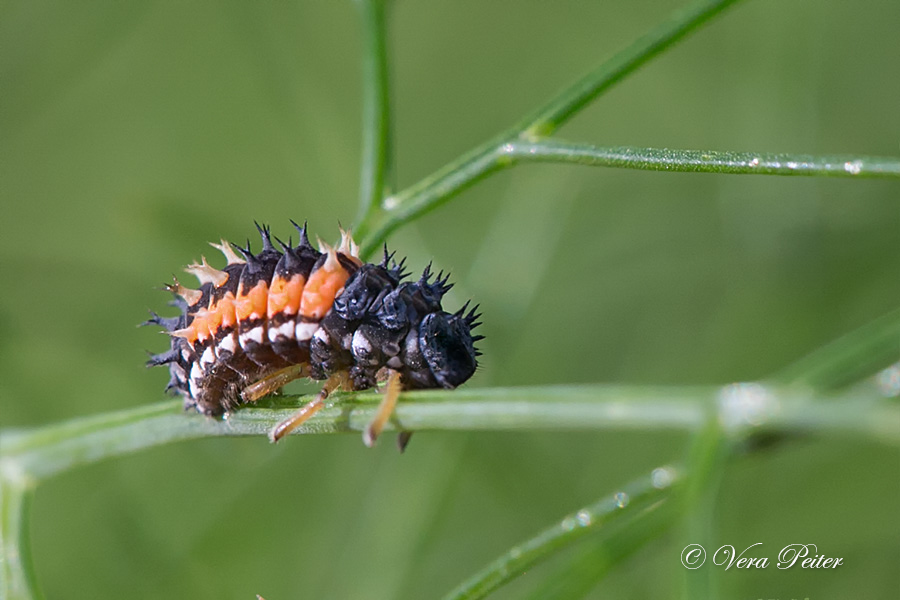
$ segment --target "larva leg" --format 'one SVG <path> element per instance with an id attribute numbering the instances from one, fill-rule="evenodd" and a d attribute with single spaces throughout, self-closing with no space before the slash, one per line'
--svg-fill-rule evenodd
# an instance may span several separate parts
<path id="1" fill-rule="evenodd" d="M 242 400 L 246 403 L 255 402 L 261 398 L 273 393 L 291 381 L 308 376 L 308 365 L 304 364 L 297 364 L 281 369 L 270 374 L 243 389 L 241 393 Z"/>
<path id="2" fill-rule="evenodd" d="M 330 393 L 349 384 L 349 379 L 347 371 L 340 371 L 330 376 L 324 383 L 322 388 L 313 400 L 306 404 L 293 415 L 280 423 L 273 428 L 269 435 L 271 441 L 276 442 L 304 423 L 317 412 L 325 407 L 325 400 Z"/>
<path id="3" fill-rule="evenodd" d="M 363 440 L 367 447 L 372 447 L 377 439 L 394 410 L 401 390 L 400 374 L 396 371 L 391 370 L 388 377 L 384 395 L 377 409 L 376 414 L 363 432 Z"/>

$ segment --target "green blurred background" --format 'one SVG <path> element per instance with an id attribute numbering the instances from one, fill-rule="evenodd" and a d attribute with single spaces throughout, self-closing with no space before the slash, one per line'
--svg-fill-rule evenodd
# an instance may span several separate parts
<path id="1" fill-rule="evenodd" d="M 238 242 L 254 233 L 253 220 L 270 223 L 278 236 L 290 235 L 289 218 L 309 220 L 312 232 L 329 239 L 355 216 L 360 142 L 360 26 L 352 2 L 219 3 L 6 1 L 0 7 L 0 397 L 2 427 L 30 426 L 161 401 L 167 373 L 143 369 L 144 351 L 164 348 L 162 335 L 134 326 L 168 299 L 155 288 L 223 236 Z M 897 307 L 900 296 L 900 186 L 897 182 L 652 173 L 531 164 L 499 174 L 393 236 L 390 242 L 417 269 L 430 260 L 454 273 L 453 307 L 472 296 L 483 305 L 484 365 L 471 387 L 577 382 L 720 383 L 764 377 L 824 343 Z M 402 457 L 389 442 L 367 451 L 356 436 L 297 436 L 275 447 L 263 439 L 211 439 L 171 445 L 67 473 L 39 487 L 33 513 L 34 552 L 41 583 L 49 598 L 403 598 L 437 597 L 512 544 L 660 464 L 679 460 L 689 439 L 672 433 L 419 434 Z M 560 132 L 566 138 L 600 144 L 731 150 L 897 155 L 900 151 L 900 2 L 760 1 L 734 8 L 610 92 Z M 396 2 L 391 25 L 398 186 L 406 186 L 512 122 L 669 14 L 679 1 L 521 2 Z M 900 459 L 895 449 L 861 441 L 821 440 L 794 444 L 737 462 L 728 469 L 715 515 L 716 541 L 742 547 L 761 541 L 768 557 L 788 543 L 810 542 L 846 563 L 835 571 L 721 572 L 722 598 L 895 598 L 900 590 Z M 687 540 L 673 534 L 650 545 L 596 588 L 591 597 L 676 597 L 684 574 L 678 558 Z M 496 597 L 521 598 L 541 581 L 546 565 L 517 580 Z"/>

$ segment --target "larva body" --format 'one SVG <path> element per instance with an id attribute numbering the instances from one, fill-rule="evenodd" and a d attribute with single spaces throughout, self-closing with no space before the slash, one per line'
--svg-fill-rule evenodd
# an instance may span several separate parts
<path id="1" fill-rule="evenodd" d="M 311 246 L 304 227 L 297 226 L 301 238 L 297 247 L 281 243 L 283 252 L 273 246 L 268 228 L 258 226 L 264 247 L 258 255 L 245 248 L 235 247 L 240 254 L 224 241 L 218 247 L 229 262 L 221 271 L 203 262 L 185 268 L 200 279 L 200 289 L 191 291 L 177 282 L 167 288 L 174 293 L 181 315 L 167 319 L 154 314 L 149 322 L 160 325 L 172 336 L 170 350 L 150 357 L 149 365 L 169 365 L 171 378 L 167 388 L 185 397 L 185 405 L 208 415 L 219 415 L 247 401 L 246 389 L 286 371 L 322 380 L 341 374 L 341 385 L 358 390 L 371 388 L 389 372 L 398 377 L 401 389 L 454 388 L 473 375 L 478 361 L 471 329 L 478 326 L 476 310 L 448 313 L 441 307 L 441 298 L 451 286 L 440 274 L 433 280 L 428 267 L 417 282 L 404 282 L 403 266 L 392 262 L 388 253 L 380 264 L 363 263 L 350 236 L 344 232 L 338 249 L 322 244 L 322 253 Z"/>

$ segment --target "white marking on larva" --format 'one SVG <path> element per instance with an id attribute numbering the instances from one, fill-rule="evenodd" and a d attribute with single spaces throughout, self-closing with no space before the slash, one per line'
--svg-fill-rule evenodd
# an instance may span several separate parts
<path id="1" fill-rule="evenodd" d="M 283 339 L 290 340 L 294 339 L 295 333 L 295 324 L 291 321 L 283 323 L 280 327 L 270 328 L 268 332 L 269 341 L 274 342 L 279 339 Z"/>
<path id="2" fill-rule="evenodd" d="M 183 381 L 188 377 L 183 367 L 177 363 L 171 363 L 170 368 L 171 372 L 175 374 L 177 378 Z"/>
<path id="3" fill-rule="evenodd" d="M 318 328 L 313 337 L 320 342 L 324 344 L 330 344 L 330 337 L 327 331 L 323 328 Z"/>
<path id="4" fill-rule="evenodd" d="M 205 370 L 207 366 L 215 362 L 216 358 L 212 345 L 210 345 L 204 350 L 199 362 L 200 362 L 201 367 Z"/>
<path id="5" fill-rule="evenodd" d="M 425 366 L 424 359 L 420 351 L 417 333 L 415 329 L 411 329 L 406 338 L 404 343 L 405 349 L 405 358 L 404 362 L 406 366 L 414 370 L 418 369 Z"/>
<path id="6" fill-rule="evenodd" d="M 362 332 L 362 330 L 357 330 L 352 337 L 352 342 L 351 346 L 353 355 L 358 359 L 365 359 L 369 357 L 372 352 L 372 345 Z"/>
<path id="7" fill-rule="evenodd" d="M 407 355 L 413 355 L 418 353 L 418 339 L 412 330 L 405 340 L 406 352 Z"/>
<path id="8" fill-rule="evenodd" d="M 346 350 L 348 350 L 351 348 L 352 340 L 352 335 L 348 333 L 348 334 L 344 336 L 341 340 L 341 347 Z"/>
<path id="9" fill-rule="evenodd" d="M 235 337 L 233 333 L 229 333 L 218 343 L 217 350 L 217 354 L 221 355 L 224 353 L 233 354 L 235 350 Z"/>
<path id="10" fill-rule="evenodd" d="M 311 339 L 319 328 L 319 323 L 314 323 L 301 322 L 297 323 L 295 332 L 297 341 L 305 341 Z"/>
<path id="11" fill-rule="evenodd" d="M 401 369 L 403 365 L 399 357 L 395 356 L 387 360 L 387 366 L 393 369 Z"/>
<path id="12" fill-rule="evenodd" d="M 190 375 L 190 381 L 192 389 L 195 383 L 199 384 L 202 379 L 203 379 L 204 375 L 199 363 L 195 361 L 192 365 Z"/>
<path id="13" fill-rule="evenodd" d="M 245 347 L 250 340 L 260 345 L 263 344 L 264 336 L 264 328 L 261 326 L 257 326 L 249 331 L 245 332 L 240 335 L 240 343 L 242 347 Z"/>
<path id="14" fill-rule="evenodd" d="M 195 382 L 195 381 L 192 377 L 189 381 L 189 389 L 191 397 L 196 398 L 198 397 L 201 388 L 200 388 L 199 384 Z"/>

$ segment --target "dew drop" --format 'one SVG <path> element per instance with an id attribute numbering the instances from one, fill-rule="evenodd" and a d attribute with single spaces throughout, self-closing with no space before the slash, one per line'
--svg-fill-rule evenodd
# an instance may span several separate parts
<path id="1" fill-rule="evenodd" d="M 860 173 L 862 169 L 862 162 L 858 160 L 853 161 L 849 161 L 844 163 L 844 168 L 845 172 L 855 175 Z"/>
<path id="2" fill-rule="evenodd" d="M 754 427 L 759 426 L 766 422 L 778 409 L 777 401 L 766 387 L 757 383 L 736 383 L 724 387 L 719 394 L 720 422 L 727 428 L 731 429 L 749 425 Z"/>
<path id="3" fill-rule="evenodd" d="M 627 493 L 623 492 L 615 493 L 614 499 L 617 507 L 622 508 L 626 507 L 629 503 L 630 499 Z"/>
<path id="4" fill-rule="evenodd" d="M 575 529 L 576 523 L 575 519 L 571 517 L 566 517 L 562 522 L 562 528 L 566 531 L 571 531 Z"/>
<path id="5" fill-rule="evenodd" d="M 900 363 L 896 363 L 880 372 L 876 379 L 878 387 L 882 394 L 887 397 L 895 397 L 900 396 Z"/>
<path id="6" fill-rule="evenodd" d="M 514 547 L 510 552 L 510 558 L 514 560 L 516 560 L 520 558 L 522 554 L 522 550 L 518 547 Z"/>
<path id="7" fill-rule="evenodd" d="M 669 487 L 674 479 L 674 475 L 671 469 L 667 467 L 660 467 L 653 470 L 651 474 L 651 481 L 654 488 L 663 489 Z"/>
<path id="8" fill-rule="evenodd" d="M 511 154 L 513 153 L 515 149 L 512 143 L 506 143 L 501 147 L 501 151 L 506 154 Z"/>
<path id="9" fill-rule="evenodd" d="M 576 519 L 579 526 L 584 527 L 589 526 L 592 521 L 592 515 L 586 510 L 580 510 L 576 515 Z"/>
<path id="10" fill-rule="evenodd" d="M 749 166 L 753 167 L 757 167 L 760 163 L 760 162 L 759 158 L 755 157 L 749 161 Z"/>

